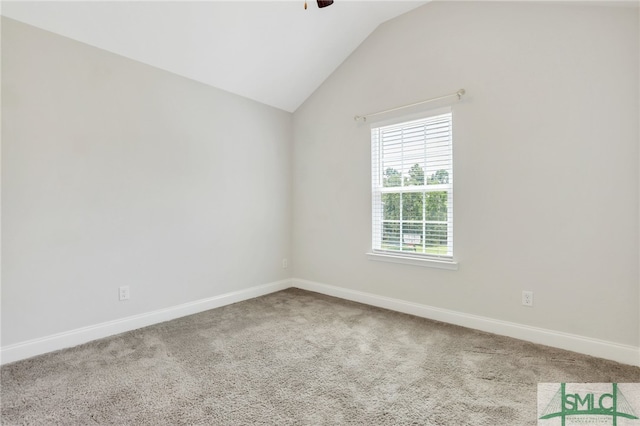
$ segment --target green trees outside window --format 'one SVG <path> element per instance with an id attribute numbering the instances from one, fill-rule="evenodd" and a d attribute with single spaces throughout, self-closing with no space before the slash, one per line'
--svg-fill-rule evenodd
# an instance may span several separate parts
<path id="1" fill-rule="evenodd" d="M 417 191 L 386 192 L 382 194 L 383 216 L 382 244 L 384 249 L 392 250 L 413 251 L 434 254 L 446 254 L 447 238 L 447 213 L 448 195 L 447 191 L 429 191 L 421 189 Z M 409 170 L 407 175 L 403 177 L 399 171 L 393 168 L 387 168 L 384 173 L 383 184 L 385 188 L 414 186 L 419 187 L 449 183 L 449 173 L 443 169 L 439 170 L 428 176 L 426 182 L 424 170 L 419 164 L 415 164 Z"/>

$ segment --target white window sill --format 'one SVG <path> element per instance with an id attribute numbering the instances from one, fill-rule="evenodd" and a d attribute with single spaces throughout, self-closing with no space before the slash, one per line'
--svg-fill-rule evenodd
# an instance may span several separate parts
<path id="1" fill-rule="evenodd" d="M 458 263 L 453 261 L 437 260 L 433 259 L 405 256 L 401 256 L 383 253 L 370 252 L 366 254 L 369 260 L 395 263 L 434 268 L 453 270 L 458 270 Z"/>

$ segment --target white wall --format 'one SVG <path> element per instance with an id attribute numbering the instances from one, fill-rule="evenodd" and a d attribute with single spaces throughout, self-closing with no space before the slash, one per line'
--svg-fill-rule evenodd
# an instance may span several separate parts
<path id="1" fill-rule="evenodd" d="M 465 313 L 635 346 L 639 343 L 638 199 L 639 85 L 639 16 L 637 7 L 507 2 L 433 2 L 380 26 L 294 114 L 293 229 L 294 277 Z M 462 87 L 468 91 L 464 101 L 454 106 L 455 256 L 460 263 L 458 272 L 368 261 L 364 254 L 370 249 L 370 158 L 369 127 L 354 123 L 353 116 L 454 92 Z M 521 306 L 521 290 L 534 290 L 536 304 L 532 309 Z"/>
<path id="2" fill-rule="evenodd" d="M 4 346 L 288 278 L 288 271 L 281 269 L 281 261 L 290 251 L 291 161 L 291 114 L 284 112 L 5 18 L 2 18 L 2 344 Z M 117 288 L 129 284 L 132 298 L 126 302 L 117 301 Z"/>
<path id="3" fill-rule="evenodd" d="M 281 259 L 288 255 L 297 278 L 482 316 L 636 346 L 640 345 L 639 238 L 639 8 L 557 4 L 447 2 L 430 4 L 381 26 L 293 116 L 283 112 L 8 19 L 2 18 L 2 347 L 288 278 L 290 270 L 281 270 Z M 353 116 L 456 91 L 463 86 L 469 92 L 464 101 L 455 105 L 455 241 L 458 272 L 367 261 L 364 253 L 370 249 L 370 159 L 368 126 L 354 123 Z M 535 308 L 520 307 L 522 289 L 535 291 Z M 132 300 L 117 302 L 117 286 L 131 285 Z"/>

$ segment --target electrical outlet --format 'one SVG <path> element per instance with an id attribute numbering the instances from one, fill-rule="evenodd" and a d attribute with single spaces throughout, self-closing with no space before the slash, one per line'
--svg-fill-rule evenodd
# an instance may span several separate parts
<path id="1" fill-rule="evenodd" d="M 522 291 L 522 305 L 532 307 L 533 305 L 533 292 L 531 291 Z"/>
<path id="2" fill-rule="evenodd" d="M 130 297 L 130 291 L 129 286 L 123 286 L 119 287 L 119 300 L 121 301 L 128 300 Z"/>
<path id="3" fill-rule="evenodd" d="M 283 258 L 282 261 L 282 268 L 284 269 L 288 268 L 288 260 L 287 258 Z"/>

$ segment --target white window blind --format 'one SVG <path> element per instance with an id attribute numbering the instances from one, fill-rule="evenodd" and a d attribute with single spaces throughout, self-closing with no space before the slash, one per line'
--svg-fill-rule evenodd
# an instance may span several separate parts
<path id="1" fill-rule="evenodd" d="M 404 256 L 427 258 L 439 260 L 453 260 L 453 172 L 452 149 L 452 113 L 448 112 L 387 126 L 371 127 L 372 149 L 372 251 Z"/>

